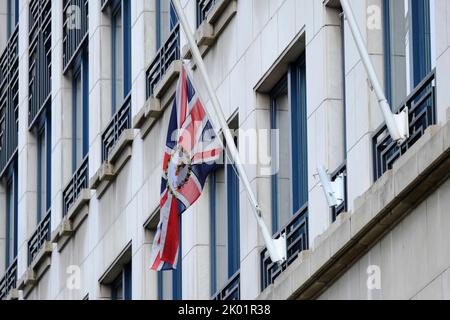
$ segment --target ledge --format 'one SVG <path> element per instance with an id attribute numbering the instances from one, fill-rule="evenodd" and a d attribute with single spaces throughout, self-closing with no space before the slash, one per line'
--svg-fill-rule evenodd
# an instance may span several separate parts
<path id="1" fill-rule="evenodd" d="M 422 138 L 402 157 L 394 164 L 393 168 L 384 175 L 365 193 L 355 201 L 354 212 L 340 215 L 335 223 L 321 236 L 317 238 L 314 250 L 302 252 L 296 260 L 276 279 L 274 283 L 261 293 L 258 299 L 313 299 L 317 298 L 360 258 L 369 250 L 387 233 L 411 212 L 411 208 L 415 208 L 450 177 L 450 120 L 443 127 L 437 126 L 429 127 Z"/>
<path id="2" fill-rule="evenodd" d="M 159 206 L 154 210 L 153 210 L 149 217 L 147 219 L 144 223 L 143 228 L 152 231 L 156 231 L 159 223 L 160 221 L 160 210 Z"/>
<path id="3" fill-rule="evenodd" d="M 77 229 L 81 226 L 82 222 L 85 220 L 89 213 L 89 204 L 91 197 L 91 190 L 87 189 L 83 189 L 75 202 L 70 208 L 68 212 L 52 235 L 52 242 L 57 244 L 57 248 L 58 252 L 61 252 L 70 239 L 75 233 Z"/>
<path id="4" fill-rule="evenodd" d="M 24 297 L 26 297 L 36 285 L 40 279 L 50 267 L 51 263 L 51 256 L 53 249 L 53 245 L 50 241 L 46 241 L 32 262 L 30 266 L 20 280 L 18 281 L 17 290 L 22 290 L 24 294 Z"/>
<path id="5" fill-rule="evenodd" d="M 19 299 L 19 294 L 18 289 L 12 289 L 8 294 L 5 299 L 6 300 L 8 301 L 17 300 Z"/>
<path id="6" fill-rule="evenodd" d="M 90 180 L 90 189 L 96 190 L 96 195 L 99 200 L 111 184 L 117 177 L 122 169 L 132 156 L 132 146 L 134 139 L 134 129 L 129 129 L 124 131 L 123 131 L 115 147 L 111 151 L 107 161 L 102 163 L 102 164 L 98 170 Z"/>
<path id="7" fill-rule="evenodd" d="M 200 49 L 202 56 L 206 55 L 208 51 L 212 48 L 223 31 L 237 12 L 237 0 L 218 0 L 204 21 L 198 28 L 195 33 L 195 39 Z M 188 45 L 184 45 L 182 52 L 183 59 L 192 59 L 192 54 Z"/>
<path id="8" fill-rule="evenodd" d="M 152 96 L 146 101 L 144 106 L 134 118 L 133 121 L 133 127 L 140 130 L 140 135 L 143 140 L 150 131 L 153 126 L 162 115 L 165 109 L 168 107 L 168 103 L 165 108 L 161 108 L 160 100 Z"/>
<path id="9" fill-rule="evenodd" d="M 158 99 L 161 99 L 172 85 L 174 81 L 176 81 L 182 69 L 182 61 L 180 60 L 174 60 L 169 66 L 167 70 L 162 78 L 156 85 L 154 88 L 153 92 L 153 96 Z"/>
<path id="10" fill-rule="evenodd" d="M 175 60 L 169 67 L 163 78 L 156 86 L 154 90 L 154 94 L 146 100 L 145 104 L 133 119 L 133 129 L 140 129 L 140 133 L 142 140 L 146 137 L 156 122 L 157 122 L 164 112 L 172 103 L 176 93 L 177 80 L 182 69 L 182 64 L 181 60 Z"/>

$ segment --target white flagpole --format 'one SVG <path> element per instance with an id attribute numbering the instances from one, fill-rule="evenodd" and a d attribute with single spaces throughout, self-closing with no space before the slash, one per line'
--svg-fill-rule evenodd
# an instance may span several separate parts
<path id="1" fill-rule="evenodd" d="M 357 24 L 354 14 L 348 0 L 341 0 L 341 4 L 345 17 L 347 20 L 358 50 L 369 77 L 370 81 L 377 96 L 380 108 L 383 114 L 383 116 L 392 139 L 400 143 L 404 142 L 409 136 L 408 113 L 407 107 L 401 114 L 397 115 L 393 114 L 385 95 L 369 55 L 362 36 Z"/>
<path id="2" fill-rule="evenodd" d="M 179 19 L 188 41 L 192 54 L 194 60 L 206 86 L 216 117 L 223 132 L 227 147 L 234 162 L 240 180 L 243 184 L 247 192 L 252 205 L 254 214 L 261 232 L 272 261 L 282 263 L 286 258 L 286 241 L 284 237 L 277 239 L 273 239 L 261 215 L 261 209 L 258 204 L 256 197 L 252 189 L 247 175 L 240 159 L 239 153 L 236 147 L 223 112 L 218 98 L 214 90 L 198 47 L 194 38 L 193 32 L 181 5 L 179 0 L 172 0 Z"/>

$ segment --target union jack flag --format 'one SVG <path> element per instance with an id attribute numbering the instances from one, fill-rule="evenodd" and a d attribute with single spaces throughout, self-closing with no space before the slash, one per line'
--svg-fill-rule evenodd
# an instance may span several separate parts
<path id="1" fill-rule="evenodd" d="M 183 65 L 178 82 L 177 90 L 170 119 L 163 163 L 163 171 L 161 187 L 160 214 L 160 220 L 153 244 L 151 259 L 151 268 L 156 271 L 176 269 L 179 252 L 179 217 L 199 199 L 208 175 L 216 169 L 216 162 L 220 157 L 223 150 L 220 141 L 216 135 L 211 123 L 186 71 Z"/>

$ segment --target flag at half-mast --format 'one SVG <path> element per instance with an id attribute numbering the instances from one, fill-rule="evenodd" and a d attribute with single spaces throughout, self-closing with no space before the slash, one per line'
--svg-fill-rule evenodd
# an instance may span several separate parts
<path id="1" fill-rule="evenodd" d="M 173 103 L 173 107 L 169 123 L 167 138 L 164 155 L 160 205 L 160 220 L 155 237 L 151 257 L 151 268 L 158 271 L 176 269 L 179 252 L 180 241 L 179 236 L 179 217 L 198 200 L 203 190 L 208 175 L 216 169 L 216 162 L 220 157 L 223 150 L 219 139 L 216 134 L 201 102 L 183 65 L 178 82 L 176 96 Z"/>

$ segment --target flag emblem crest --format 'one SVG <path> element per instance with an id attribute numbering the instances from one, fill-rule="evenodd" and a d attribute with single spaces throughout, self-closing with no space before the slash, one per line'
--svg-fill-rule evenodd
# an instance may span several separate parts
<path id="1" fill-rule="evenodd" d="M 179 217 L 198 200 L 203 190 L 208 175 L 216 169 L 216 163 L 223 151 L 220 141 L 216 135 L 211 123 L 186 71 L 184 65 L 178 81 L 177 90 L 170 118 L 163 162 L 163 170 L 160 196 L 160 220 L 154 240 L 151 258 L 151 266 L 155 271 L 176 269 L 179 252 Z"/>

